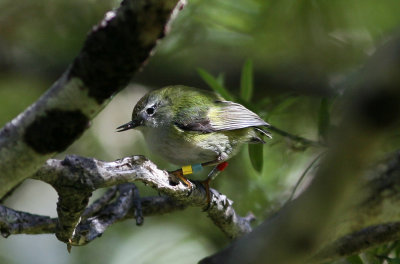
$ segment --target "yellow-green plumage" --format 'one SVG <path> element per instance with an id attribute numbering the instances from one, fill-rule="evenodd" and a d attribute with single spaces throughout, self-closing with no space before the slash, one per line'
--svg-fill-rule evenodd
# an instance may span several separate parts
<path id="1" fill-rule="evenodd" d="M 218 163 L 228 159 L 235 154 L 243 143 L 260 143 L 264 141 L 257 135 L 261 132 L 269 136 L 268 132 L 257 127 L 268 126 L 259 116 L 239 104 L 227 101 L 215 93 L 184 86 L 169 86 L 147 93 L 136 105 L 132 114 L 132 121 L 120 127 L 120 132 L 131 128 L 136 128 L 142 131 L 150 149 L 172 163 L 179 165 L 183 165 L 207 162 Z"/>

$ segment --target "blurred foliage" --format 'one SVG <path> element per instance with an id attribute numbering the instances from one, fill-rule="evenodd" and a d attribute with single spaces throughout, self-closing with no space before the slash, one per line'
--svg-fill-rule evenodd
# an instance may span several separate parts
<path id="1" fill-rule="evenodd" d="M 400 25 L 400 4 L 397 0 L 377 1 L 338 0 L 334 1 L 320 0 L 293 1 L 289 0 L 189 0 L 187 5 L 173 24 L 170 34 L 161 43 L 143 71 L 135 76 L 132 85 L 120 93 L 92 122 L 92 127 L 59 158 L 69 153 L 109 160 L 135 154 L 143 154 L 153 159 L 161 168 L 172 168 L 153 153 L 149 153 L 138 132 L 116 134 L 115 128 L 129 120 L 134 103 L 148 90 L 171 84 L 181 84 L 203 88 L 211 87 L 225 97 L 244 104 L 274 126 L 295 135 L 316 141 L 327 142 L 331 130 L 340 119 L 340 99 L 344 82 L 355 73 L 379 43 L 394 34 Z M 38 98 L 62 73 L 80 50 L 87 33 L 104 15 L 106 11 L 118 5 L 116 0 L 43 0 L 29 1 L 0 0 L 0 103 L 0 125 L 4 125 Z M 15 236 L 0 240 L 0 259 L 8 263 L 80 263 L 132 263 L 134 255 L 136 263 L 165 263 L 170 260 L 191 263 L 223 247 L 228 241 L 198 207 L 181 212 L 145 219 L 144 227 L 136 227 L 132 221 L 116 224 L 101 238 L 82 248 L 75 248 L 68 255 L 65 245 L 57 241 L 54 236 Z M 254 149 L 245 147 L 241 153 L 232 159 L 227 170 L 211 184 L 236 202 L 234 207 L 242 214 L 252 211 L 257 217 L 258 224 L 275 211 L 289 198 L 300 176 L 310 167 L 299 187 L 300 191 L 307 183 L 307 178 L 313 174 L 316 165 L 312 162 L 323 150 L 274 133 L 272 139 Z M 27 181 L 7 203 L 14 208 L 55 216 L 55 195 L 46 184 Z M 396 263 L 400 248 L 396 242 L 368 252 L 380 263 Z M 395 134 L 388 144 L 388 149 L 400 146 L 400 137 Z M 157 195 L 156 191 L 139 184 L 142 195 Z M 365 256 L 354 256 L 345 263 L 365 263 Z"/>

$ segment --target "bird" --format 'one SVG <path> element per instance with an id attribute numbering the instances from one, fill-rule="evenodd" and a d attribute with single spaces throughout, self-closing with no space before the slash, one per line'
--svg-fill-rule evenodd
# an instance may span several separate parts
<path id="1" fill-rule="evenodd" d="M 136 129 L 142 132 L 147 145 L 152 153 L 156 153 L 170 163 L 184 167 L 171 172 L 191 188 L 191 184 L 185 176 L 198 171 L 207 166 L 216 166 L 203 183 L 206 188 L 207 197 L 209 201 L 209 181 L 215 177 L 215 171 L 222 171 L 227 165 L 226 161 L 235 155 L 243 144 L 265 143 L 263 136 L 271 138 L 271 133 L 265 129 L 271 126 L 255 113 L 238 103 L 226 100 L 215 92 L 182 85 L 174 85 L 147 92 L 136 104 L 133 109 L 131 121 L 117 127 L 117 133 L 131 129 Z"/>

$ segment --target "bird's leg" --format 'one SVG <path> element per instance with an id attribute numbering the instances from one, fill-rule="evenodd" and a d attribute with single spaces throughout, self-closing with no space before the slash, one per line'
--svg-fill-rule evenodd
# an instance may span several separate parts
<path id="1" fill-rule="evenodd" d="M 196 172 L 201 171 L 204 166 L 209 166 L 217 164 L 210 172 L 207 177 L 206 180 L 199 182 L 202 184 L 206 191 L 207 201 L 208 206 L 211 200 L 210 189 L 209 185 L 212 180 L 215 179 L 218 174 L 226 168 L 228 164 L 226 161 L 219 163 L 221 161 L 220 159 L 216 159 L 216 160 L 199 164 L 190 165 L 184 166 L 181 168 L 177 170 L 169 172 L 169 173 L 174 175 L 175 176 L 186 185 L 191 189 L 192 185 L 184 175 L 188 175 Z"/>
<path id="2" fill-rule="evenodd" d="M 181 181 L 189 188 L 191 189 L 192 187 L 192 183 L 190 183 L 186 177 L 184 177 L 183 169 L 181 168 L 182 169 L 178 169 L 174 171 L 170 171 L 167 173 L 172 174 L 175 176 Z"/>
<path id="3" fill-rule="evenodd" d="M 208 206 L 207 207 L 205 210 L 207 210 L 211 201 L 210 188 L 210 186 L 209 185 L 212 180 L 216 178 L 216 176 L 228 166 L 228 162 L 224 161 L 225 162 L 220 163 L 213 168 L 210 172 L 205 180 L 201 182 L 204 187 L 206 191 L 207 201 Z M 202 166 L 204 164 L 203 162 Z"/>
<path id="4" fill-rule="evenodd" d="M 177 170 L 168 173 L 170 173 L 174 175 L 183 182 L 190 188 L 192 187 L 192 185 L 184 175 L 189 175 L 198 172 L 202 170 L 202 164 L 192 164 L 194 165 L 190 165 L 184 166 L 181 168 Z"/>

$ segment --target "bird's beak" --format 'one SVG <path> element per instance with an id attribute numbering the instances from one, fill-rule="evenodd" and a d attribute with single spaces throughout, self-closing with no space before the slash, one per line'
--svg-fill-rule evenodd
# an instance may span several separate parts
<path id="1" fill-rule="evenodd" d="M 136 127 L 140 125 L 140 122 L 133 120 L 116 128 L 118 133 L 119 132 L 125 131 L 130 129 L 134 129 Z"/>

